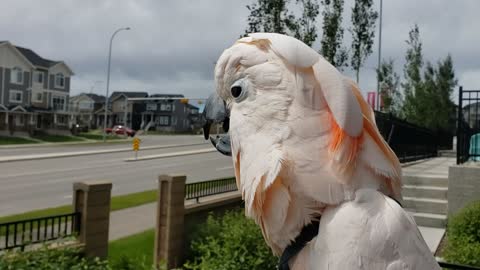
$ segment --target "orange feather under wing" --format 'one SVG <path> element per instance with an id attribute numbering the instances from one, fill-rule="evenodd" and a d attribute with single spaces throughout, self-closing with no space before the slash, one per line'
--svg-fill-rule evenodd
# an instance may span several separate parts
<path id="1" fill-rule="evenodd" d="M 376 169 L 375 164 L 369 164 L 374 173 L 382 177 L 386 182 L 392 196 L 397 199 L 401 198 L 400 189 L 401 191 L 401 167 L 398 159 L 393 151 L 385 141 L 381 135 L 376 125 L 373 111 L 363 98 L 357 86 L 352 81 L 351 85 L 352 91 L 356 97 L 362 111 L 363 117 L 363 130 L 360 136 L 356 137 L 349 136 L 337 123 L 330 112 L 331 137 L 329 145 L 329 152 L 332 159 L 332 168 L 340 174 L 339 180 L 346 184 L 350 180 L 351 176 L 357 165 L 357 160 L 364 140 L 365 134 L 368 134 L 375 144 L 380 150 L 384 157 L 391 165 L 388 171 Z"/>

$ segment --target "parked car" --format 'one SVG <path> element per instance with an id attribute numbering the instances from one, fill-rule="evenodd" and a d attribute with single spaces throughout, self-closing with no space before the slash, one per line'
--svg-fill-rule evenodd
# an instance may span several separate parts
<path id="1" fill-rule="evenodd" d="M 135 136 L 136 131 L 127 127 L 121 125 L 117 125 L 112 128 L 108 128 L 104 130 L 108 134 L 113 134 L 122 135 L 126 134 L 126 135 L 131 137 Z"/>

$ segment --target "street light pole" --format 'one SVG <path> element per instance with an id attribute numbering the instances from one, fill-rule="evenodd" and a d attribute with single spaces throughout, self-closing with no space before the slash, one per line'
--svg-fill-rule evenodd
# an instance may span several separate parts
<path id="1" fill-rule="evenodd" d="M 378 73 L 380 69 L 381 61 L 381 50 L 382 32 L 382 8 L 383 0 L 380 0 L 380 7 L 379 26 L 379 47 L 378 56 L 377 75 L 377 102 L 378 110 L 380 110 L 380 83 Z"/>
<path id="2" fill-rule="evenodd" d="M 103 140 L 105 143 L 106 139 L 107 117 L 108 108 L 109 90 L 110 73 L 111 61 L 111 57 L 112 45 L 113 39 L 117 33 L 123 30 L 130 30 L 130 27 L 124 27 L 126 28 L 121 28 L 116 30 L 112 35 L 110 40 L 109 49 L 108 65 L 107 76 L 106 94 L 105 101 L 105 106 L 104 111 L 105 109 L 104 118 L 104 123 Z"/>

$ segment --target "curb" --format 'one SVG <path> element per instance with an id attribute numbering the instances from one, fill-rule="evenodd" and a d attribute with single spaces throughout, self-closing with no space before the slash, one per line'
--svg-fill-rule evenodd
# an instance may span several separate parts
<path id="1" fill-rule="evenodd" d="M 145 160 L 158 159 L 172 157 L 190 155 L 208 153 L 218 151 L 214 148 L 206 148 L 204 149 L 187 151 L 183 151 L 172 153 L 163 154 L 147 156 L 135 158 L 130 158 L 123 160 L 127 162 L 132 162 Z"/>
<path id="2" fill-rule="evenodd" d="M 118 143 L 116 144 L 126 143 L 130 142 L 130 139 L 119 139 L 115 140 L 111 140 L 104 142 L 103 141 L 89 140 L 74 142 L 59 142 L 55 143 L 49 142 L 43 142 L 28 144 L 18 144 L 4 145 L 0 146 L 0 149 L 16 149 L 20 148 L 41 147 L 63 146 L 80 145 L 87 145 L 108 144 L 113 144 Z"/>
<path id="3" fill-rule="evenodd" d="M 48 159 L 68 157 L 79 156 L 91 155 L 112 153 L 123 152 L 128 152 L 133 150 L 129 146 L 129 148 L 114 149 L 98 150 L 84 151 L 64 153 L 60 153 L 40 154 L 28 156 L 22 156 L 12 157 L 0 158 L 0 163 L 20 161 L 24 161 L 42 159 Z M 141 150 L 148 150 L 170 148 L 188 146 L 193 146 L 206 144 L 208 143 L 197 143 L 193 144 L 176 144 L 168 145 L 150 146 L 141 148 Z"/>

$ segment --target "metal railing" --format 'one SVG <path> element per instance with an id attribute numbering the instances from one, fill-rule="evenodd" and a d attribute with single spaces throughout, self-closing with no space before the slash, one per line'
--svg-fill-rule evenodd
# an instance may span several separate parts
<path id="1" fill-rule="evenodd" d="M 237 189 L 235 178 L 229 178 L 227 179 L 222 179 L 207 181 L 186 184 L 185 189 L 185 200 L 195 199 L 198 203 L 199 198 L 219 194 L 229 192 L 236 191 Z"/>
<path id="2" fill-rule="evenodd" d="M 27 245 L 46 242 L 74 235 L 79 233 L 80 217 L 80 213 L 68 213 L 70 214 L 57 215 L 31 219 L 10 222 L 4 223 L 0 223 L 0 251 L 9 249 L 20 248 L 22 251 Z"/>
<path id="3" fill-rule="evenodd" d="M 461 164 L 470 161 L 475 161 L 480 160 L 480 135 L 476 135 L 480 133 L 480 90 L 464 90 L 462 86 L 459 89 L 459 104 L 457 114 L 457 164 Z"/>
<path id="4" fill-rule="evenodd" d="M 470 266 L 455 264 L 444 262 L 438 262 L 440 267 L 441 267 L 445 269 L 463 270 L 480 270 L 480 268 L 478 267 Z"/>
<path id="5" fill-rule="evenodd" d="M 388 114 L 376 111 L 375 114 L 375 118 L 378 129 L 386 141 L 399 158 L 400 162 L 404 163 L 437 156 L 437 151 L 439 147 L 439 138 L 438 134 L 428 129 L 416 125 Z"/>

